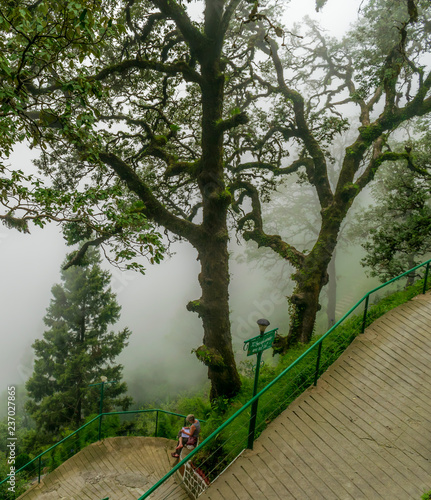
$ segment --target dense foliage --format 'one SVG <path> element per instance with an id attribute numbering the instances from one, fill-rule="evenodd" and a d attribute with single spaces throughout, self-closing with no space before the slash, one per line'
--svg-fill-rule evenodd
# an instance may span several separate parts
<path id="1" fill-rule="evenodd" d="M 380 170 L 372 187 L 374 204 L 366 210 L 359 214 L 351 232 L 352 238 L 360 241 L 367 253 L 361 262 L 364 267 L 371 268 L 371 276 L 377 276 L 384 282 L 414 267 L 430 256 L 431 232 L 431 174 L 429 158 L 430 146 L 429 133 L 425 133 L 422 138 L 414 141 L 407 149 L 413 148 L 415 152 L 415 167 L 407 170 L 399 163 L 389 164 Z"/>

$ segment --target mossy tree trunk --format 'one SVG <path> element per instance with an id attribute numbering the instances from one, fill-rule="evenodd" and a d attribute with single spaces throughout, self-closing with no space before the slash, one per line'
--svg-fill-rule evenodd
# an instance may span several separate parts
<path id="1" fill-rule="evenodd" d="M 293 294 L 288 300 L 290 308 L 291 320 L 289 333 L 287 337 L 279 337 L 275 346 L 275 352 L 285 353 L 290 345 L 309 342 L 313 334 L 316 316 L 321 307 L 319 303 L 319 299 L 322 289 L 329 282 L 328 268 L 334 254 L 340 227 L 343 218 L 342 211 L 333 209 L 327 211 L 323 217 L 321 230 L 316 243 L 310 253 L 306 255 L 292 277 L 296 284 Z"/>
<path id="2" fill-rule="evenodd" d="M 210 396 L 211 400 L 221 397 L 233 397 L 239 390 L 241 385 L 235 362 L 232 346 L 231 329 L 229 314 L 228 287 L 229 280 L 228 261 L 228 254 L 226 244 L 226 237 L 218 241 L 213 237 L 208 236 L 207 242 L 198 253 L 201 264 L 201 270 L 199 277 L 202 293 L 201 299 L 188 303 L 188 309 L 198 313 L 202 320 L 204 330 L 203 345 L 196 350 L 196 355 L 208 368 L 208 376 L 211 382 L 211 391 Z"/>
<path id="3" fill-rule="evenodd" d="M 224 184 L 223 159 L 223 130 L 219 125 L 222 121 L 224 94 L 224 75 L 220 68 L 220 48 L 212 45 L 202 59 L 202 71 L 203 81 L 201 86 L 202 96 L 202 167 L 197 177 L 198 184 L 202 200 L 202 211 L 203 217 L 200 236 L 194 245 L 198 251 L 201 268 L 199 279 L 202 295 L 198 301 L 190 302 L 187 309 L 197 312 L 202 319 L 204 331 L 203 346 L 196 350 L 197 357 L 208 366 L 208 376 L 211 381 L 211 389 L 210 398 L 213 400 L 219 397 L 231 397 L 238 393 L 241 385 L 235 362 L 232 346 L 231 329 L 229 314 L 229 266 L 227 216 L 227 210 L 231 203 L 231 197 Z M 207 32 L 215 28 L 207 25 Z"/>
<path id="4" fill-rule="evenodd" d="M 328 329 L 332 327 L 335 323 L 336 319 L 336 312 L 337 290 L 336 263 L 336 249 L 335 249 L 331 260 L 328 267 L 328 291 L 327 289 L 328 296 L 327 311 Z"/>
<path id="5" fill-rule="evenodd" d="M 188 179 L 191 199 L 199 200 L 192 202 L 203 218 L 200 223 L 192 222 L 193 216 L 178 215 L 176 211 L 160 201 L 157 195 L 157 186 L 149 186 L 136 172 L 132 165 L 116 154 L 103 153 L 99 155 L 144 203 L 143 214 L 176 235 L 187 240 L 197 251 L 201 267 L 199 281 L 202 293 L 201 297 L 188 303 L 187 310 L 198 313 L 203 325 L 203 345 L 195 349 L 196 356 L 208 367 L 208 375 L 211 382 L 211 399 L 234 396 L 240 389 L 241 385 L 233 354 L 229 313 L 229 268 L 227 215 L 231 200 L 231 196 L 225 185 L 223 140 L 225 131 L 247 121 L 245 115 L 241 114 L 227 120 L 223 118 L 225 76 L 221 58 L 227 19 L 234 11 L 225 12 L 225 0 L 207 1 L 205 8 L 205 20 L 203 33 L 195 27 L 179 4 L 160 0 L 158 4 L 163 15 L 174 20 L 187 43 L 191 53 L 199 63 L 199 71 L 182 61 L 179 72 L 178 67 L 159 66 L 162 73 L 172 71 L 183 73 L 185 80 L 194 82 L 199 96 L 201 123 L 199 129 L 201 134 L 199 159 L 195 161 L 183 161 L 155 142 L 152 152 L 157 158 L 165 160 L 166 166 L 163 174 L 168 180 L 180 175 L 180 180 Z M 142 63 L 138 60 L 132 63 L 139 67 Z"/>
<path id="6" fill-rule="evenodd" d="M 328 268 L 335 250 L 338 234 L 342 220 L 341 211 L 333 210 L 329 210 L 323 215 L 322 226 L 318 238 L 311 252 L 306 255 L 301 268 L 294 273 L 292 277 L 296 284 L 295 290 L 289 301 L 292 306 L 292 314 L 289 335 L 289 342 L 294 344 L 298 342 L 307 343 L 311 338 L 314 327 L 316 315 L 320 308 L 319 299 L 322 288 L 329 282 Z"/>

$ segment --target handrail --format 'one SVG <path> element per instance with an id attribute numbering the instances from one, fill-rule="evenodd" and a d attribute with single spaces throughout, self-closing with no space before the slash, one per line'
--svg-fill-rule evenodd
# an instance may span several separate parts
<path id="1" fill-rule="evenodd" d="M 46 450 L 45 450 L 29 462 L 23 466 L 19 469 L 15 471 L 15 475 L 37 460 L 42 458 L 43 454 L 44 455 L 64 442 L 83 429 L 95 421 L 99 418 L 99 415 L 98 415 L 75 431 L 58 442 Z M 9 477 L 8 475 L 7 477 L 0 482 L 0 485 L 7 481 Z"/>
<path id="2" fill-rule="evenodd" d="M 159 412 L 183 418 L 185 419 L 188 416 L 177 413 L 161 409 L 146 409 L 142 410 L 137 410 L 119 411 L 102 413 L 98 415 L 88 422 L 58 442 L 53 445 L 49 448 L 45 450 L 19 469 L 15 471 L 15 475 L 21 471 L 25 469 L 30 465 L 39 460 L 39 469 L 40 465 L 41 458 L 52 450 L 72 437 L 97 420 L 102 418 L 106 416 L 122 414 L 128 414 L 145 413 L 156 412 L 157 417 Z M 0 486 L 10 478 L 8 476 L 0 482 Z M 156 435 L 157 433 L 157 419 L 156 421 Z M 204 420 L 200 419 L 201 422 L 207 422 Z M 38 474 L 40 475 L 40 469 Z"/>
<path id="3" fill-rule="evenodd" d="M 426 289 L 429 270 L 431 259 L 419 265 L 386 282 L 380 285 L 367 293 L 362 299 L 366 301 L 365 303 L 363 319 L 361 332 L 364 333 L 366 321 L 369 300 L 369 296 L 373 293 L 384 287 L 413 272 L 417 269 L 426 265 L 426 268 L 424 280 L 424 285 L 422 293 L 425 293 Z"/>
<path id="4" fill-rule="evenodd" d="M 98 417 L 101 415 L 105 416 L 121 414 L 133 414 L 137 413 L 156 412 L 160 412 L 162 413 L 180 417 L 185 418 L 188 416 L 169 411 L 160 409 L 145 409 L 143 410 L 126 410 L 122 411 L 106 412 L 103 413 L 98 415 Z M 206 420 L 199 419 L 200 422 L 206 422 Z"/>
<path id="5" fill-rule="evenodd" d="M 148 490 L 140 497 L 136 500 L 144 500 L 156 490 L 162 484 L 168 479 L 211 441 L 232 422 L 247 409 L 273 386 L 299 363 L 303 359 L 318 346 L 320 349 L 323 342 L 351 313 L 354 310 L 365 300 L 367 304 L 371 294 L 418 269 L 426 265 L 426 271 L 424 281 L 424 285 L 422 293 L 426 293 L 427 281 L 431 259 L 429 260 L 409 270 L 368 292 L 323 335 L 311 346 L 290 365 L 286 368 L 259 392 L 246 403 L 203 441 Z M 363 318 L 366 318 L 366 310 Z"/>

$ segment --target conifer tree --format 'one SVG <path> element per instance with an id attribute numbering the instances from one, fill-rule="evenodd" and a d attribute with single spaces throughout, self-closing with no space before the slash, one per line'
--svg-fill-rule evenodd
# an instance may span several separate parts
<path id="1" fill-rule="evenodd" d="M 99 387 L 88 387 L 100 381 L 102 375 L 114 383 L 107 384 L 105 389 L 104 406 L 105 411 L 117 406 L 127 410 L 131 403 L 131 398 L 123 395 L 127 389 L 126 383 L 121 382 L 123 366 L 115 363 L 115 359 L 127 344 L 131 332 L 127 328 L 117 333 L 108 330 L 120 317 L 120 308 L 110 287 L 110 274 L 99 267 L 100 257 L 96 252 L 89 252 L 81 266 L 75 266 L 61 272 L 62 283 L 54 285 L 52 289 L 53 297 L 44 320 L 47 327 L 42 339 L 36 340 L 33 345 L 36 357 L 34 371 L 26 385 L 30 399 L 27 404 L 27 409 L 36 422 L 38 430 L 50 433 L 54 433 L 67 426 L 78 427 L 82 424 L 83 416 L 99 412 Z"/>

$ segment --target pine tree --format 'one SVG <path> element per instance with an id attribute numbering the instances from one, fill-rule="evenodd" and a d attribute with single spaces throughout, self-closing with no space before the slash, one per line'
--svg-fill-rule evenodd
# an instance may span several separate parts
<path id="1" fill-rule="evenodd" d="M 101 375 L 114 382 L 106 385 L 103 410 L 107 411 L 115 407 L 128 408 L 132 401 L 130 397 L 124 395 L 127 389 L 126 383 L 121 382 L 123 366 L 115 363 L 115 359 L 127 344 L 131 332 L 126 328 L 117 334 L 108 330 L 109 326 L 115 324 L 120 316 L 120 308 L 110 287 L 110 274 L 99 267 L 100 259 L 96 252 L 91 252 L 80 266 L 67 269 L 61 273 L 62 283 L 54 285 L 52 289 L 53 298 L 43 320 L 47 327 L 42 340 L 36 340 L 33 345 L 36 357 L 33 374 L 26 384 L 30 399 L 27 403 L 27 409 L 35 421 L 39 431 L 54 433 L 67 426 L 78 427 L 82 424 L 83 416 L 99 412 L 99 388 L 88 385 L 100 382 Z"/>

